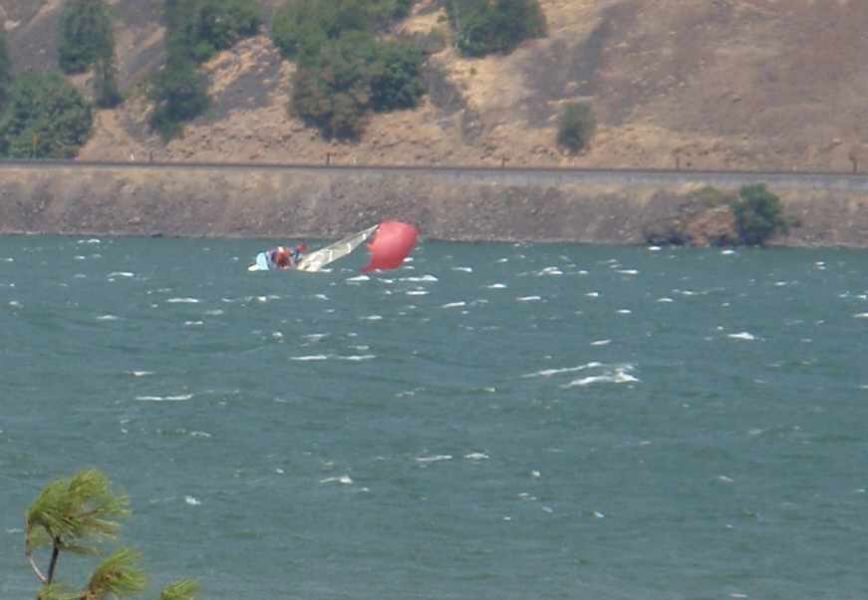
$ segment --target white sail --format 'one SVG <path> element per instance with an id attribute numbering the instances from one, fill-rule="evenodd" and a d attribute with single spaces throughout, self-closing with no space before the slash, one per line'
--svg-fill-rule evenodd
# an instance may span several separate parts
<path id="1" fill-rule="evenodd" d="M 340 240 L 316 251 L 306 255 L 302 258 L 296 268 L 297 270 L 309 272 L 317 272 L 329 264 L 351 253 L 371 236 L 379 225 L 376 225 Z"/>

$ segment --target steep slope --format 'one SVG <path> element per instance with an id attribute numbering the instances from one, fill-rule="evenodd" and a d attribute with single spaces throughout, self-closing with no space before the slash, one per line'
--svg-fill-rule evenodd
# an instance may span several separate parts
<path id="1" fill-rule="evenodd" d="M 549 37 L 527 43 L 509 56 L 469 60 L 458 57 L 450 45 L 430 58 L 430 93 L 418 110 L 373 116 L 359 144 L 329 142 L 288 114 L 289 78 L 295 66 L 281 60 L 265 32 L 214 58 L 205 67 L 212 76 L 213 110 L 189 126 L 184 137 L 165 145 L 145 126 L 149 108 L 138 85 L 160 63 L 163 31 L 158 22 L 162 0 L 116 0 L 121 81 L 130 98 L 119 110 L 99 112 L 96 132 L 80 156 L 91 159 L 224 160 L 287 162 L 490 164 L 775 169 L 851 169 L 854 160 L 868 165 L 868 152 L 862 157 L 868 113 L 868 72 L 860 63 L 868 53 L 868 2 L 857 0 L 571 0 L 540 0 L 549 25 Z M 59 0 L 1 0 L 0 5 L 18 70 L 52 66 Z M 554 144 L 557 114 L 563 102 L 580 98 L 592 101 L 600 126 L 590 149 L 576 157 L 563 153 Z M 397 26 L 395 33 L 446 29 L 439 1 L 419 0 L 411 18 Z M 264 3 L 269 14 L 280 0 Z"/>

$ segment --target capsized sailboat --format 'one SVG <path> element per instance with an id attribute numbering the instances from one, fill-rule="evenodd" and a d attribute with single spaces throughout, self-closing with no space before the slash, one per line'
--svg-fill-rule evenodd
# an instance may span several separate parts
<path id="1" fill-rule="evenodd" d="M 353 234 L 302 257 L 297 263 L 288 269 L 311 273 L 319 272 L 332 263 L 352 253 L 368 239 L 373 238 L 367 246 L 371 254 L 369 262 L 361 271 L 366 272 L 395 269 L 400 267 L 406 257 L 412 252 L 418 241 L 419 231 L 412 225 L 398 221 L 390 220 Z M 273 250 L 258 253 L 255 263 L 247 268 L 251 271 L 275 270 L 282 269 L 273 260 Z"/>

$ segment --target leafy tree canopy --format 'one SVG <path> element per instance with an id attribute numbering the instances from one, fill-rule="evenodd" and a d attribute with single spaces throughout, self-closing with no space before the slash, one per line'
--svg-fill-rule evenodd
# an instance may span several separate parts
<path id="1" fill-rule="evenodd" d="M 156 75 L 151 85 L 151 98 L 155 105 L 154 111 L 151 117 L 151 126 L 167 139 L 179 135 L 182 129 L 181 123 L 190 120 L 203 113 L 211 103 L 207 91 L 207 82 L 205 76 L 199 73 L 194 62 L 183 54 L 170 52 L 169 59 L 163 70 Z"/>
<path id="2" fill-rule="evenodd" d="M 194 61 L 200 63 L 206 61 L 219 51 L 228 49 L 243 38 L 253 36 L 258 32 L 262 19 L 259 3 L 248 0 L 166 0 L 166 19 L 172 44 Z"/>
<path id="3" fill-rule="evenodd" d="M 546 29 L 545 19 L 537 0 L 447 0 L 447 12 L 456 34 L 456 40 L 459 51 L 466 56 L 479 57 L 494 53 L 508 53 L 515 49 L 523 40 L 544 36 Z"/>
<path id="4" fill-rule="evenodd" d="M 59 54 L 59 64 L 64 73 L 83 73 L 101 57 L 114 55 L 114 40 L 110 12 L 103 0 L 67 0 L 60 19 Z"/>
<path id="5" fill-rule="evenodd" d="M 70 158 L 75 156 L 80 146 L 84 144 L 90 133 L 93 119 L 91 107 L 82 95 L 58 73 L 38 74 L 34 73 L 20 76 L 14 82 L 11 88 L 7 105 L 0 117 L 0 155 L 16 158 Z"/>
<path id="6" fill-rule="evenodd" d="M 0 30 L 0 110 L 2 110 L 6 102 L 13 77 L 11 61 L 9 56 L 6 36 L 5 31 Z"/>
<path id="7" fill-rule="evenodd" d="M 365 31 L 373 33 L 397 19 L 405 17 L 409 12 L 414 0 L 290 0 L 276 13 L 272 30 L 273 40 L 284 56 L 306 62 L 315 57 L 328 40 L 334 40 L 346 33 L 353 31 Z"/>
<path id="8" fill-rule="evenodd" d="M 769 191 L 764 184 L 756 184 L 742 187 L 739 193 L 739 199 L 733 203 L 732 208 L 736 221 L 737 229 L 742 243 L 749 245 L 764 245 L 768 239 L 778 232 L 786 232 L 790 223 L 783 217 L 783 208 L 778 196 Z"/>
<path id="9" fill-rule="evenodd" d="M 369 110 L 386 111 L 414 107 L 424 91 L 420 74 L 423 56 L 419 50 L 398 42 L 379 42 L 369 32 L 353 31 L 325 44 L 320 53 L 297 71 L 293 87 L 292 107 L 297 114 L 320 129 L 327 137 L 354 138 L 361 133 L 366 114 Z"/>
<path id="10" fill-rule="evenodd" d="M 120 547 L 98 565 L 82 590 L 77 591 L 56 581 L 57 566 L 62 553 L 100 555 L 102 543 L 116 539 L 121 525 L 120 520 L 130 515 L 129 498 L 111 489 L 110 481 L 102 472 L 92 469 L 79 472 L 69 479 L 60 479 L 47 485 L 27 511 L 25 525 L 25 553 L 34 572 L 42 584 L 37 600 L 102 600 L 139 596 L 147 587 L 147 578 L 140 566 L 141 554 L 132 549 Z M 160 600 L 194 600 L 199 592 L 198 584 L 190 580 L 184 580 L 164 588 Z M 46 569 L 39 566 L 36 555 L 42 548 L 50 549 L 50 559 Z"/>

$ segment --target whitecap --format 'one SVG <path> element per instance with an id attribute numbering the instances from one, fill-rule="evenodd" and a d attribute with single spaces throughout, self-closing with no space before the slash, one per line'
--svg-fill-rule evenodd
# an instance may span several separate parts
<path id="1" fill-rule="evenodd" d="M 541 477 L 541 472 L 538 470 L 532 470 L 531 472 L 531 476 L 536 479 L 542 478 Z"/>
<path id="2" fill-rule="evenodd" d="M 185 401 L 189 400 L 193 398 L 193 394 L 182 394 L 184 395 L 161 396 L 139 396 L 135 399 L 141 401 L 162 402 L 178 402 Z"/>
<path id="3" fill-rule="evenodd" d="M 315 333 L 311 334 L 303 335 L 302 337 L 309 340 L 314 342 L 319 341 L 324 338 L 329 336 L 331 334 L 325 333 Z"/>
<path id="4" fill-rule="evenodd" d="M 632 311 L 628 309 L 620 309 L 616 311 L 619 314 L 627 315 L 632 314 Z"/>
<path id="5" fill-rule="evenodd" d="M 131 272 L 123 272 L 117 271 L 119 272 L 112 272 L 107 275 L 107 277 L 111 278 L 118 277 L 127 278 L 131 278 L 135 276 L 135 274 Z"/>
<path id="6" fill-rule="evenodd" d="M 337 358 L 341 360 L 352 361 L 363 361 L 375 359 L 377 355 L 369 354 L 362 355 L 356 355 L 338 356 Z"/>
<path id="7" fill-rule="evenodd" d="M 641 381 L 629 373 L 631 366 L 615 368 L 613 372 L 601 375 L 590 376 L 580 379 L 575 380 L 562 386 L 563 388 L 582 387 L 598 383 L 612 383 L 616 384 L 631 383 L 637 383 Z"/>
<path id="8" fill-rule="evenodd" d="M 605 514 L 601 512 L 597 511 L 594 511 L 593 514 L 594 517 L 600 519 L 601 519 L 605 518 Z"/>
<path id="9" fill-rule="evenodd" d="M 380 315 L 369 315 L 361 318 L 364 320 L 375 321 L 381 320 L 384 318 Z"/>
<path id="10" fill-rule="evenodd" d="M 424 290 L 410 290 L 405 292 L 406 295 L 413 296 L 417 296 L 428 295 L 429 293 L 428 291 Z"/>
<path id="11" fill-rule="evenodd" d="M 75 243 L 80 244 L 100 244 L 101 240 L 97 238 L 90 238 L 88 239 L 79 240 Z"/>
<path id="12" fill-rule="evenodd" d="M 195 430 L 190 432 L 190 436 L 193 437 L 205 438 L 209 438 L 214 437 L 209 432 Z"/>
<path id="13" fill-rule="evenodd" d="M 132 371 L 128 373 L 135 377 L 142 377 L 147 376 L 155 374 L 154 373 L 150 371 Z"/>
<path id="14" fill-rule="evenodd" d="M 7 257 L 3 259 L 3 261 L 8 263 L 12 263 L 16 260 L 15 259 L 11 257 Z"/>
<path id="15" fill-rule="evenodd" d="M 298 356 L 290 357 L 290 360 L 297 361 L 320 361 L 327 360 L 329 356 L 321 354 L 316 355 L 310 355 Z"/>
<path id="16" fill-rule="evenodd" d="M 612 342 L 611 341 L 610 339 L 605 339 L 601 340 L 597 340 L 590 343 L 591 346 L 603 346 L 608 345 Z"/>
<path id="17" fill-rule="evenodd" d="M 489 289 L 504 289 L 508 287 L 505 284 L 501 283 L 496 283 L 488 286 L 486 287 Z"/>
<path id="18" fill-rule="evenodd" d="M 720 475 L 716 478 L 720 481 L 724 483 L 734 483 L 735 480 L 725 475 Z"/>
<path id="19" fill-rule="evenodd" d="M 735 253 L 735 251 L 731 249 L 725 249 L 720 252 L 721 255 L 734 255 Z"/>
<path id="20" fill-rule="evenodd" d="M 358 282 L 369 281 L 370 277 L 366 275 L 359 275 L 347 279 L 344 281 L 349 282 Z"/>
<path id="21" fill-rule="evenodd" d="M 652 252 L 657 252 L 663 249 L 659 246 L 649 246 L 647 249 Z"/>
<path id="22" fill-rule="evenodd" d="M 106 315 L 101 315 L 97 317 L 97 320 L 102 321 L 115 321 L 119 320 L 119 317 L 109 314 L 104 314 Z"/>
<path id="23" fill-rule="evenodd" d="M 755 336 L 748 332 L 744 331 L 738 333 L 728 334 L 727 338 L 742 340 L 750 341 L 757 340 Z"/>
<path id="24" fill-rule="evenodd" d="M 625 275 L 638 275 L 639 271 L 635 269 L 621 269 L 616 271 L 617 273 Z"/>
<path id="25" fill-rule="evenodd" d="M 522 297 L 518 297 L 517 296 L 516 301 L 521 302 L 525 302 L 540 301 L 542 298 L 539 296 L 524 296 Z"/>
<path id="26" fill-rule="evenodd" d="M 204 321 L 185 321 L 184 325 L 187 326 L 202 326 L 204 325 Z"/>
<path id="27" fill-rule="evenodd" d="M 868 319 L 868 312 L 864 312 L 866 313 L 862 313 L 854 314 L 853 316 L 854 318 L 863 319 Z"/>
<path id="28" fill-rule="evenodd" d="M 437 277 L 428 274 L 418 277 L 406 277 L 400 278 L 401 281 L 414 282 L 435 282 L 439 281 Z"/>
<path id="29" fill-rule="evenodd" d="M 18 308 L 22 307 L 22 304 L 18 301 L 14 300 L 12 300 L 8 302 L 9 307 Z"/>
<path id="30" fill-rule="evenodd" d="M 667 297 L 662 297 L 657 300 L 658 303 L 671 303 L 675 301 L 671 298 Z"/>
<path id="31" fill-rule="evenodd" d="M 195 298 L 189 297 L 178 297 L 174 298 L 170 298 L 165 301 L 168 303 L 192 303 L 190 304 L 200 303 L 200 300 Z"/>
<path id="32" fill-rule="evenodd" d="M 462 307 L 466 306 L 466 302 L 462 301 L 457 301 L 459 302 L 454 302 L 445 304 L 440 307 L 442 308 L 451 308 Z"/>
<path id="33" fill-rule="evenodd" d="M 554 266 L 546 267 L 536 274 L 540 276 L 545 276 L 549 275 L 556 276 L 563 275 L 563 273 L 558 267 Z"/>
<path id="34" fill-rule="evenodd" d="M 595 298 L 599 297 L 601 293 L 597 292 L 589 292 L 585 294 L 586 297 Z"/>
<path id="35" fill-rule="evenodd" d="M 336 477 L 330 477 L 320 480 L 320 484 L 333 483 L 339 483 L 345 485 L 351 485 L 353 482 L 349 475 L 343 475 Z"/>
<path id="36" fill-rule="evenodd" d="M 473 269 L 470 267 L 464 267 L 458 266 L 460 267 L 453 267 L 452 270 L 455 271 L 459 271 L 468 273 L 472 273 Z"/>
<path id="37" fill-rule="evenodd" d="M 219 316 L 224 314 L 224 311 L 221 309 L 211 309 L 213 310 L 208 310 L 203 314 L 210 316 Z"/>
<path id="38" fill-rule="evenodd" d="M 585 370 L 591 368 L 595 368 L 603 366 L 602 363 L 594 361 L 580 366 L 555 369 L 549 369 L 543 370 L 533 373 L 521 375 L 523 378 L 542 377 L 548 377 L 559 374 Z"/>
<path id="39" fill-rule="evenodd" d="M 490 458 L 487 454 L 480 452 L 473 452 L 464 455 L 464 458 L 470 460 L 487 460 Z"/>
<path id="40" fill-rule="evenodd" d="M 452 460 L 453 457 L 450 455 L 435 455 L 431 456 L 427 456 L 417 457 L 416 461 L 420 463 L 427 463 L 443 461 Z"/>
<path id="41" fill-rule="evenodd" d="M 184 499 L 186 503 L 187 504 L 191 506 L 197 506 L 201 505 L 201 501 L 194 497 L 189 495 L 186 495 Z"/>

